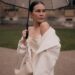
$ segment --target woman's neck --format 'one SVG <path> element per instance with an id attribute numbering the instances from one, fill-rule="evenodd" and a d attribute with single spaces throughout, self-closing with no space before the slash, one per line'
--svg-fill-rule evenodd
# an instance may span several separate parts
<path id="1" fill-rule="evenodd" d="M 34 28 L 36 28 L 40 27 L 40 23 L 36 22 L 33 23 Z"/>

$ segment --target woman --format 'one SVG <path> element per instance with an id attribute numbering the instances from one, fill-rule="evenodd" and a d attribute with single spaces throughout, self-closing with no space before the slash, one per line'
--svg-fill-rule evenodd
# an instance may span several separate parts
<path id="1" fill-rule="evenodd" d="M 26 75 L 26 71 L 24 70 L 26 67 L 26 65 L 28 69 L 31 74 L 32 71 L 33 75 L 54 75 L 54 68 L 56 61 L 58 58 L 60 50 L 61 47 L 59 38 L 56 34 L 54 29 L 50 26 L 46 20 L 46 15 L 45 4 L 43 2 L 39 1 L 35 1 L 33 2 L 32 2 L 29 8 L 30 15 L 33 20 L 33 24 L 30 28 L 29 26 L 28 32 L 29 30 L 29 35 L 27 40 L 25 39 L 26 35 L 26 31 L 28 30 L 23 30 L 22 33 L 22 37 L 19 41 L 18 48 L 17 47 L 17 52 L 22 55 L 23 55 L 23 59 L 22 62 L 20 66 L 20 71 L 16 74 L 21 75 Z M 16 71 L 17 73 L 17 70 Z"/>

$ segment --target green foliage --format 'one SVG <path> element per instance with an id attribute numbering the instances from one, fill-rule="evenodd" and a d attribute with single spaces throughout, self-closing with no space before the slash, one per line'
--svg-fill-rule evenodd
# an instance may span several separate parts
<path id="1" fill-rule="evenodd" d="M 57 29 L 56 31 L 58 36 L 60 37 L 62 48 L 62 50 L 74 50 L 75 48 L 75 29 Z"/>
<path id="2" fill-rule="evenodd" d="M 2 47 L 13 48 L 13 49 L 17 48 L 18 40 L 19 40 L 21 36 L 21 32 L 23 28 L 24 27 L 18 26 L 17 28 L 15 27 L 16 28 L 10 27 L 11 28 L 7 27 L 9 28 L 5 27 L 7 28 L 3 27 L 5 28 L 1 27 L 0 30 L 0 47 Z"/>
<path id="3" fill-rule="evenodd" d="M 5 27 L 0 27 L 0 47 L 4 47 L 16 49 L 17 47 L 18 42 L 21 36 L 21 32 L 24 28 L 24 26 L 20 26 L 19 24 L 19 26 L 12 28 L 13 27 L 8 28 L 10 27 L 7 27 L 3 28 Z M 62 48 L 60 49 L 65 50 L 75 50 L 75 29 L 56 29 L 56 32 L 59 37 L 60 37 L 61 43 Z"/>

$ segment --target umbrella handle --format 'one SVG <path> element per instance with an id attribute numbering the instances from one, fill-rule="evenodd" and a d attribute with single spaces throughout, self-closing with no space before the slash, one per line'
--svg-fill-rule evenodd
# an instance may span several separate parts
<path id="1" fill-rule="evenodd" d="M 26 35 L 25 39 L 27 39 L 29 34 L 28 28 L 29 24 L 28 26 L 29 18 L 29 8 L 28 9 L 28 15 L 26 27 L 27 31 L 26 30 Z M 29 7 L 30 7 L 31 0 L 29 0 Z"/>
<path id="2" fill-rule="evenodd" d="M 28 29 L 26 32 L 26 36 L 25 39 L 27 39 L 29 34 L 29 33 Z"/>

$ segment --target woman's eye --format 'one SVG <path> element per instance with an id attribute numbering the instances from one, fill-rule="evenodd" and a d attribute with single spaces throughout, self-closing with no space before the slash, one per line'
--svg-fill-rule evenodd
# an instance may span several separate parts
<path id="1" fill-rule="evenodd" d="M 41 10 L 36 10 L 36 12 L 41 12 Z"/>
<path id="2" fill-rule="evenodd" d="M 44 12 L 46 12 L 45 8 L 43 11 Z"/>
<path id="3" fill-rule="evenodd" d="M 43 9 L 45 10 L 36 10 L 36 12 L 45 12 L 47 10 Z"/>

